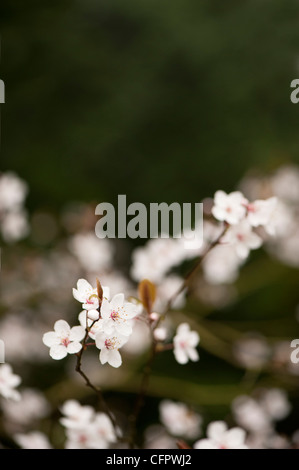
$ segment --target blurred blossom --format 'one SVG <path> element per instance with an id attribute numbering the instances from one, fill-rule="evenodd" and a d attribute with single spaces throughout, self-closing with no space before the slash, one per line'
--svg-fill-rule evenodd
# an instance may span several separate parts
<path id="1" fill-rule="evenodd" d="M 202 417 L 198 414 L 191 410 L 188 406 L 183 403 L 178 403 L 168 400 L 163 400 L 160 404 L 159 408 L 160 412 L 160 419 L 162 423 L 166 428 L 171 435 L 175 436 L 184 437 L 190 439 L 198 437 L 201 433 Z"/>
<path id="2" fill-rule="evenodd" d="M 22 434 L 20 433 L 13 435 L 14 439 L 19 446 L 24 449 L 52 449 L 52 447 L 46 435 L 38 431 L 33 431 L 26 434 Z"/>
<path id="3" fill-rule="evenodd" d="M 246 396 L 239 396 L 233 401 L 232 405 L 232 409 L 234 417 L 238 425 L 242 426 L 243 428 L 252 433 L 262 434 L 266 434 L 272 431 L 272 424 L 269 416 L 266 411 L 257 401 L 250 397 Z"/>
<path id="4" fill-rule="evenodd" d="M 42 393 L 37 390 L 29 388 L 21 391 L 20 400 L 16 402 L 7 401 L 3 403 L 2 407 L 4 415 L 11 427 L 11 423 L 24 426 L 29 424 L 33 421 L 37 420 L 44 417 L 49 413 L 50 409 L 49 404 Z"/>
<path id="5" fill-rule="evenodd" d="M 13 243 L 21 239 L 26 237 L 29 233 L 30 230 L 26 212 L 22 210 L 10 212 L 2 219 L 1 223 L 1 230 L 4 241 L 8 243 Z"/>
<path id="6" fill-rule="evenodd" d="M 231 226 L 223 237 L 221 241 L 223 244 L 227 244 L 233 248 L 238 256 L 242 259 L 246 259 L 248 256 L 251 250 L 260 248 L 263 242 L 263 240 L 253 231 L 251 226 L 247 220 L 244 220 L 238 224 Z"/>
<path id="7" fill-rule="evenodd" d="M 151 343 L 150 332 L 148 325 L 145 322 L 138 318 L 132 321 L 134 322 L 133 331 L 127 343 L 123 347 L 123 351 L 130 354 L 136 355 L 141 354 L 149 348 Z"/>
<path id="8" fill-rule="evenodd" d="M 99 272 L 110 267 L 111 265 L 114 253 L 113 247 L 111 241 L 107 239 L 99 239 L 94 232 L 75 234 L 69 241 L 69 246 L 70 250 L 78 259 L 80 264 L 86 271 L 93 272 Z"/>
<path id="9" fill-rule="evenodd" d="M 256 391 L 258 394 L 257 398 L 253 398 L 248 396 L 240 396 L 235 399 L 232 404 L 232 409 L 234 417 L 237 423 L 251 433 L 270 437 L 273 433 L 275 422 L 285 418 L 290 413 L 291 407 L 286 394 L 283 390 L 274 388 L 272 389 L 263 389 Z"/>
<path id="10" fill-rule="evenodd" d="M 27 184 L 12 172 L 2 173 L 0 177 L 0 228 L 2 235 L 4 241 L 8 243 L 14 243 L 27 236 L 30 230 L 26 211 L 24 210 L 23 206 L 28 190 Z"/>
<path id="11" fill-rule="evenodd" d="M 41 338 L 45 329 L 44 325 L 40 324 L 34 319 L 29 320 L 24 316 L 15 315 L 7 315 L 0 323 L 1 338 L 5 344 L 5 348 L 6 356 L 15 362 L 19 362 L 33 360 L 36 362 L 43 360 L 48 359 L 48 354 L 42 346 Z"/>
<path id="12" fill-rule="evenodd" d="M 176 439 L 170 436 L 165 432 L 165 428 L 159 425 L 152 425 L 146 429 L 145 434 L 145 439 L 144 448 L 149 449 L 177 449 Z"/>
<path id="13" fill-rule="evenodd" d="M 69 400 L 64 403 L 61 409 L 64 416 L 60 421 L 62 425 L 66 428 L 66 433 L 67 439 L 65 445 L 65 449 L 103 449 L 108 448 L 110 444 L 116 441 L 115 433 L 111 421 L 105 413 L 97 413 L 89 406 L 83 406 L 75 400 Z"/>
<path id="14" fill-rule="evenodd" d="M 238 362 L 246 368 L 251 369 L 259 369 L 263 367 L 269 360 L 271 354 L 271 350 L 265 338 L 259 335 L 255 335 L 251 337 L 245 336 L 235 342 L 233 346 L 233 350 L 234 356 Z"/>
<path id="15" fill-rule="evenodd" d="M 215 218 L 220 221 L 224 221 L 232 225 L 239 224 L 244 217 L 245 217 L 247 200 L 241 192 L 237 191 L 227 194 L 224 191 L 220 190 L 215 193 L 214 200 L 214 205 L 212 209 L 212 213 Z"/>
<path id="16" fill-rule="evenodd" d="M 239 273 L 239 269 L 243 261 L 243 260 L 238 257 L 233 247 L 228 245 L 216 245 L 207 255 L 204 259 L 202 265 L 204 277 L 206 281 L 212 284 L 233 283 L 238 277 Z"/>
<path id="17" fill-rule="evenodd" d="M 8 211 L 15 210 L 21 208 L 24 202 L 28 192 L 28 185 L 13 172 L 8 172 L 6 173 L 2 173 L 0 177 L 0 211 Z"/>
<path id="18" fill-rule="evenodd" d="M 216 421 L 209 424 L 207 428 L 207 438 L 197 441 L 194 445 L 194 449 L 249 449 L 245 443 L 246 434 L 244 430 L 238 427 L 233 428 L 229 429 L 226 423 L 222 421 Z"/>
<path id="19" fill-rule="evenodd" d="M 9 364 L 0 365 L 0 395 L 6 399 L 9 399 L 17 401 L 21 398 L 20 392 L 14 389 L 21 384 L 21 379 L 18 375 L 14 374 L 12 368 Z"/>
<path id="20" fill-rule="evenodd" d="M 132 256 L 132 262 L 131 275 L 134 280 L 139 281 L 143 279 L 148 279 L 154 282 L 160 282 L 172 267 L 179 265 L 184 260 L 186 250 L 180 240 L 181 239 L 165 238 L 150 239 L 143 247 L 139 247 L 134 250 Z"/>
<path id="21" fill-rule="evenodd" d="M 61 408 L 61 412 L 64 416 L 60 419 L 60 423 L 67 428 L 72 429 L 83 428 L 89 425 L 92 420 L 93 420 L 95 416 L 95 412 L 93 408 L 89 406 L 82 406 L 78 401 L 74 400 L 68 400 L 63 404 Z"/>
<path id="22" fill-rule="evenodd" d="M 200 340 L 199 334 L 195 331 L 191 331 L 189 325 L 186 323 L 181 323 L 178 327 L 175 335 L 173 339 L 174 347 L 174 354 L 176 361 L 180 364 L 186 364 L 189 360 L 194 361 L 199 361 L 199 355 L 196 348 Z"/>
<path id="23" fill-rule="evenodd" d="M 174 275 L 168 275 L 158 284 L 157 289 L 157 297 L 155 301 L 155 309 L 158 311 L 163 312 L 166 307 L 167 303 L 177 292 L 181 287 L 184 280 L 178 276 Z M 175 299 L 172 304 L 172 308 L 178 309 L 184 307 L 185 303 L 185 291 L 182 291 Z"/>
<path id="24" fill-rule="evenodd" d="M 278 169 L 275 173 L 272 178 L 271 183 L 273 189 L 273 193 L 282 199 L 288 202 L 293 203 L 299 203 L 299 170 L 298 166 L 292 165 L 288 166 L 283 166 Z"/>
<path id="25" fill-rule="evenodd" d="M 291 410 L 291 405 L 289 401 L 286 392 L 283 390 L 275 388 L 263 391 L 262 395 L 260 399 L 260 403 L 261 405 L 273 421 L 284 419 L 287 415 L 288 416 Z"/>

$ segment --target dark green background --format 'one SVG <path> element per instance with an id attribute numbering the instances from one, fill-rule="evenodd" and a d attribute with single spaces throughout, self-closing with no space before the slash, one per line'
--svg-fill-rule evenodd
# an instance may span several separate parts
<path id="1" fill-rule="evenodd" d="M 232 190 L 248 168 L 256 167 L 269 170 L 284 162 L 298 160 L 298 107 L 290 102 L 290 81 L 298 76 L 299 26 L 299 5 L 297 0 L 208 0 L 163 0 L 132 0 L 32 1 L 25 2 L 2 0 L 0 9 L 2 40 L 1 75 L 6 84 L 6 104 L 2 108 L 2 169 L 14 169 L 30 183 L 30 207 L 50 206 L 58 209 L 67 200 L 78 199 L 115 201 L 117 194 L 127 194 L 131 200 L 145 202 L 164 201 L 195 202 L 219 189 Z"/>

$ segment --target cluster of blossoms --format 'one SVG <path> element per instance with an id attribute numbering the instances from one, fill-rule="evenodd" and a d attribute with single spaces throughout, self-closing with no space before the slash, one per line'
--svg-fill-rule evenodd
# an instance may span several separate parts
<path id="1" fill-rule="evenodd" d="M 4 240 L 8 243 L 13 243 L 27 236 L 29 232 L 29 227 L 27 213 L 23 206 L 28 190 L 27 184 L 11 171 L 0 175 L 0 209 L 1 233 Z"/>
<path id="2" fill-rule="evenodd" d="M 167 430 L 172 436 L 180 437 L 188 439 L 194 439 L 198 437 L 201 433 L 202 417 L 191 409 L 186 404 L 182 403 L 177 403 L 170 400 L 163 400 L 160 404 L 159 408 L 160 414 L 160 420 Z"/>
<path id="3" fill-rule="evenodd" d="M 67 440 L 65 444 L 65 449 L 106 449 L 117 440 L 113 426 L 111 421 L 105 413 L 96 413 L 92 407 L 88 406 L 83 406 L 75 400 L 68 400 L 63 405 L 61 409 L 63 416 L 60 420 L 60 423 L 65 427 L 66 431 Z"/>
<path id="4" fill-rule="evenodd" d="M 290 413 L 291 407 L 290 403 L 285 392 L 281 389 L 273 388 L 258 391 L 256 398 L 250 396 L 244 395 L 238 397 L 233 401 L 232 406 L 233 415 L 236 422 L 243 428 L 247 430 L 248 434 L 248 442 L 251 448 L 269 448 L 280 436 L 275 433 L 275 422 L 284 419 Z"/>
<path id="5" fill-rule="evenodd" d="M 78 354 L 82 348 L 82 340 L 88 336 L 100 351 L 99 357 L 101 364 L 109 364 L 117 369 L 123 362 L 119 351 L 128 341 L 133 332 L 134 321 L 141 315 L 143 308 L 141 303 L 127 302 L 123 293 L 115 294 L 110 301 L 110 295 L 109 288 L 103 285 L 101 299 L 99 296 L 98 287 L 94 288 L 84 279 L 78 279 L 77 288 L 73 290 L 73 297 L 81 303 L 83 308 L 78 317 L 80 324 L 71 328 L 65 320 L 55 321 L 54 330 L 43 334 L 43 343 L 50 348 L 50 355 L 53 359 L 60 360 L 70 354 Z M 197 332 L 190 330 L 188 323 L 182 323 L 178 327 L 173 340 L 174 355 L 178 363 L 185 364 L 190 360 L 197 361 L 199 357 L 196 348 L 199 342 L 199 336 Z M 162 342 L 167 338 L 163 333 L 163 328 L 158 328 L 153 332 L 157 342 Z M 158 323 L 160 316 L 155 313 L 151 313 L 150 318 L 150 324 Z"/>

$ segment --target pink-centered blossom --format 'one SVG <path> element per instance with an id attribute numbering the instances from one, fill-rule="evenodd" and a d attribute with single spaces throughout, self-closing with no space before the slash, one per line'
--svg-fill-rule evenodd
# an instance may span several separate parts
<path id="1" fill-rule="evenodd" d="M 80 342 L 84 338 L 85 332 L 84 328 L 81 326 L 76 326 L 71 328 L 67 322 L 63 320 L 57 320 L 54 326 L 54 331 L 48 332 L 43 335 L 43 343 L 50 348 L 49 354 L 53 359 L 58 360 L 62 359 L 68 355 L 66 354 L 73 354 L 77 353 L 81 350 L 82 346 Z"/>
<path id="2" fill-rule="evenodd" d="M 195 331 L 190 331 L 190 327 L 187 323 L 183 323 L 178 326 L 175 336 L 173 340 L 174 344 L 174 356 L 178 363 L 182 364 L 186 364 L 189 360 L 194 361 L 198 361 L 199 357 L 198 353 L 196 349 L 200 339 L 199 334 Z"/>

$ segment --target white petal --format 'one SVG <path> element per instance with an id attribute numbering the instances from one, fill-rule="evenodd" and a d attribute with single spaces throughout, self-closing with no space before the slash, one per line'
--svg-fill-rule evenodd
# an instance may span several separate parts
<path id="1" fill-rule="evenodd" d="M 85 329 L 81 326 L 75 326 L 71 328 L 69 337 L 70 341 L 75 341 L 79 342 L 84 338 L 85 334 Z"/>
<path id="2" fill-rule="evenodd" d="M 68 337 L 70 333 L 70 327 L 68 323 L 64 320 L 59 320 L 55 322 L 54 327 L 55 332 L 59 335 L 64 337 Z"/>
<path id="3" fill-rule="evenodd" d="M 217 449 L 220 447 L 218 447 L 214 444 L 212 440 L 208 439 L 201 439 L 194 444 L 194 448 L 197 449 Z"/>
<path id="4" fill-rule="evenodd" d="M 104 298 L 102 302 L 101 309 L 101 315 L 103 319 L 105 319 L 110 318 L 111 312 L 111 308 L 109 302 Z"/>
<path id="5" fill-rule="evenodd" d="M 121 355 L 120 354 L 118 350 L 111 350 L 110 352 L 109 350 L 109 355 L 108 362 L 112 367 L 119 368 L 122 363 Z"/>
<path id="6" fill-rule="evenodd" d="M 110 303 L 111 310 L 114 310 L 118 308 L 123 306 L 124 302 L 124 294 L 122 293 L 118 293 L 120 294 L 116 294 L 112 299 Z"/>
<path id="7" fill-rule="evenodd" d="M 50 347 L 56 344 L 56 345 L 61 343 L 55 332 L 48 332 L 44 334 L 42 339 L 43 343 L 47 346 Z"/>
<path id="8" fill-rule="evenodd" d="M 79 352 L 82 348 L 82 344 L 76 341 L 72 341 L 74 342 L 69 343 L 66 349 L 67 349 L 67 353 L 71 354 L 75 354 Z"/>
<path id="9" fill-rule="evenodd" d="M 50 355 L 53 359 L 58 360 L 62 359 L 67 356 L 67 350 L 65 346 L 61 345 L 55 345 L 50 348 Z"/>
<path id="10" fill-rule="evenodd" d="M 104 349 L 101 349 L 99 357 L 101 363 L 104 364 L 108 362 L 109 356 L 109 352 L 106 348 L 102 348 Z"/>
<path id="11" fill-rule="evenodd" d="M 99 318 L 99 314 L 98 310 L 94 310 L 96 309 L 92 310 L 89 310 L 88 313 L 88 318 L 93 321 L 97 321 Z"/>
<path id="12" fill-rule="evenodd" d="M 92 286 L 90 284 L 87 280 L 83 279 L 79 279 L 77 283 L 77 289 L 81 292 L 87 292 L 93 290 Z"/>
<path id="13" fill-rule="evenodd" d="M 214 440 L 212 441 L 220 442 L 222 439 L 227 430 L 227 426 L 225 422 L 223 421 L 216 421 L 211 423 L 210 423 L 207 428 L 207 434 L 208 438 Z"/>
<path id="14" fill-rule="evenodd" d="M 199 360 L 199 355 L 196 349 L 192 348 L 188 348 L 187 353 L 189 357 L 193 362 L 194 360 L 194 362 Z"/>
<path id="15" fill-rule="evenodd" d="M 240 428 L 236 427 L 231 429 L 226 433 L 226 435 L 225 440 L 227 444 L 227 447 L 232 448 L 237 448 L 240 446 L 244 445 L 245 437 L 246 439 L 246 434 L 244 430 Z"/>
<path id="16" fill-rule="evenodd" d="M 132 333 L 132 329 L 131 325 L 126 322 L 121 322 L 123 323 L 116 323 L 115 326 L 116 331 L 120 334 L 126 336 L 130 336 Z"/>
<path id="17" fill-rule="evenodd" d="M 188 361 L 188 357 L 185 351 L 186 350 L 184 350 L 180 348 L 175 348 L 174 350 L 174 354 L 176 361 L 180 364 L 186 364 Z"/>
<path id="18" fill-rule="evenodd" d="M 193 347 L 196 347 L 198 345 L 200 338 L 199 339 L 199 334 L 195 331 L 191 331 L 189 334 L 188 341 L 189 345 Z"/>
<path id="19" fill-rule="evenodd" d="M 220 190 L 219 190 L 215 192 L 214 198 L 215 204 L 219 205 L 223 205 L 225 204 L 227 199 L 227 195 L 224 191 Z"/>

